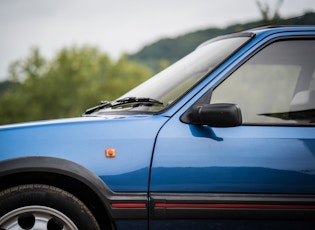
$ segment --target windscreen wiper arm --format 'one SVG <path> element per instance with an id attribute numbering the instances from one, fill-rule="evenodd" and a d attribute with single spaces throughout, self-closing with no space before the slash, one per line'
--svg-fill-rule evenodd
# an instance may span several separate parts
<path id="1" fill-rule="evenodd" d="M 102 109 L 106 107 L 110 107 L 111 105 L 111 103 L 107 101 L 101 101 L 99 104 L 93 107 L 86 110 L 84 114 L 90 114 L 98 110 Z"/>

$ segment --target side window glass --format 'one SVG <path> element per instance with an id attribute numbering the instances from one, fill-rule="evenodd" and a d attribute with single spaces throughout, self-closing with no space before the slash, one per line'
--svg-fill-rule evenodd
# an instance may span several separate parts
<path id="1" fill-rule="evenodd" d="M 269 45 L 260 51 L 240 67 L 218 86 L 214 90 L 211 97 L 211 103 L 232 103 L 237 104 L 241 108 L 244 124 L 306 124 L 315 123 L 315 75 L 314 71 L 315 63 L 315 40 L 287 40 L 275 42 Z"/>

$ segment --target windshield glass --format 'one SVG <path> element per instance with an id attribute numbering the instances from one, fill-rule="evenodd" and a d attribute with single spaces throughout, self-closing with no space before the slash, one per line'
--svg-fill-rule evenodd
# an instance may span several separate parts
<path id="1" fill-rule="evenodd" d="M 229 56 L 238 49 L 247 41 L 249 40 L 249 36 L 242 36 L 238 37 L 231 37 L 223 39 L 217 39 L 211 40 L 203 44 L 190 54 L 164 70 L 117 99 L 118 100 L 126 98 L 144 98 L 153 99 L 162 103 L 149 104 L 147 103 L 126 103 L 120 106 L 110 107 L 102 109 L 99 113 L 101 113 L 115 110 L 132 111 L 136 111 L 157 112 L 164 109 L 185 94 L 189 90 L 208 73 L 210 72 Z"/>

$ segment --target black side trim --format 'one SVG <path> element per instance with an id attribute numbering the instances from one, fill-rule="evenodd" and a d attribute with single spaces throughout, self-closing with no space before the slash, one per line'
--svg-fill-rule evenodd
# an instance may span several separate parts
<path id="1" fill-rule="evenodd" d="M 106 209 L 111 219 L 147 219 L 147 193 L 116 193 L 109 189 L 107 185 L 95 174 L 79 164 L 64 159 L 49 157 L 21 157 L 23 158 L 18 158 L 7 160 L 0 162 L 0 185 L 3 178 L 15 174 L 40 172 L 41 173 L 52 173 L 69 177 L 86 185 L 97 195 L 102 202 L 102 204 Z M 113 204 L 124 204 L 117 207 L 113 207 Z"/>
<path id="2" fill-rule="evenodd" d="M 150 216 L 151 219 L 257 219 L 299 220 L 315 220 L 315 195 L 299 195 L 277 194 L 193 194 L 173 193 L 169 194 L 155 193 L 151 193 Z"/>

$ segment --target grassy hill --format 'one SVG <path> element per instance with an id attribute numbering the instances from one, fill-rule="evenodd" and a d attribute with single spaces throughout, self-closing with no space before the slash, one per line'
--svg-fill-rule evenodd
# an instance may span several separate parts
<path id="1" fill-rule="evenodd" d="M 161 64 L 166 61 L 170 64 L 176 61 L 182 57 L 189 53 L 193 50 L 201 43 L 212 38 L 220 35 L 243 31 L 249 29 L 269 25 L 267 24 L 280 25 L 315 25 L 315 13 L 311 12 L 298 17 L 289 18 L 285 19 L 280 19 L 276 21 L 272 21 L 268 22 L 260 21 L 249 22 L 244 24 L 236 24 L 229 26 L 225 28 L 211 28 L 197 31 L 190 33 L 174 38 L 168 38 L 162 39 L 152 44 L 150 44 L 144 47 L 138 52 L 134 54 L 129 55 L 129 59 L 136 60 L 144 64 L 157 71 L 161 68 Z"/>

